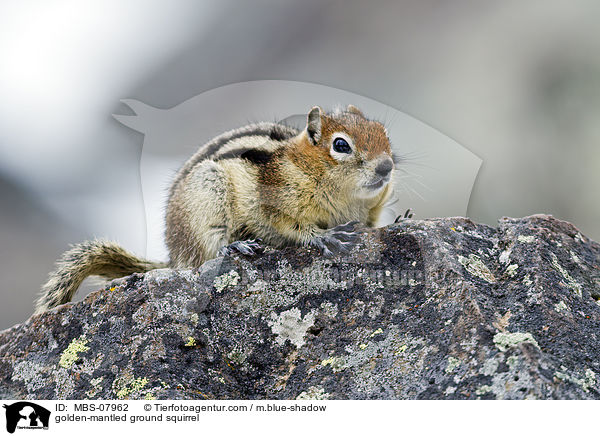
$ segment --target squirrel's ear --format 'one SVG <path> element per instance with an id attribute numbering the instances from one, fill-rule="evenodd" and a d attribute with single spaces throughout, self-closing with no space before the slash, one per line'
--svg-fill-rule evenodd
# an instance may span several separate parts
<path id="1" fill-rule="evenodd" d="M 356 107 L 356 106 L 349 104 L 347 107 L 347 112 L 355 114 L 360 116 L 364 118 L 364 115 L 361 110 Z"/>
<path id="2" fill-rule="evenodd" d="M 321 137 L 322 122 L 321 124 L 322 109 L 320 107 L 316 106 L 311 109 L 308 115 L 307 120 L 307 132 L 309 137 L 313 144 L 317 144 Z"/>

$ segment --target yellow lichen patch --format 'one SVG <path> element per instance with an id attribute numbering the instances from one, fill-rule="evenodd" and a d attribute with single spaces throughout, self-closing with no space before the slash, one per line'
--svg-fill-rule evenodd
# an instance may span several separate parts
<path id="1" fill-rule="evenodd" d="M 135 393 L 140 391 L 143 387 L 147 385 L 149 379 L 145 378 L 137 378 L 133 380 L 129 383 L 125 384 L 116 394 L 119 399 L 124 399 Z"/>
<path id="2" fill-rule="evenodd" d="M 495 283 L 496 281 L 495 277 L 483 262 L 478 256 L 474 254 L 470 254 L 468 259 L 462 256 L 458 256 L 458 260 L 465 268 L 471 274 L 481 278 L 489 283 Z"/>
<path id="3" fill-rule="evenodd" d="M 485 385 L 478 387 L 475 393 L 477 394 L 475 395 L 481 396 L 486 394 L 492 391 L 492 386 L 488 385 Z"/>
<path id="4" fill-rule="evenodd" d="M 224 290 L 228 288 L 233 287 L 237 285 L 240 279 L 240 277 L 237 271 L 231 271 L 219 276 L 214 279 L 214 286 L 217 292 L 220 293 Z"/>
<path id="5" fill-rule="evenodd" d="M 447 368 L 446 366 L 445 372 L 449 374 L 453 372 L 459 365 L 460 367 L 460 360 L 452 356 L 451 355 L 448 359 Z"/>
<path id="6" fill-rule="evenodd" d="M 69 345 L 63 352 L 60 357 L 59 364 L 61 367 L 69 369 L 78 358 L 78 353 L 88 351 L 89 349 L 88 345 L 89 340 L 83 335 L 78 338 L 73 340 Z"/>
<path id="7" fill-rule="evenodd" d="M 557 312 L 566 311 L 568 310 L 568 306 L 566 305 L 564 301 L 561 300 L 559 303 L 555 304 L 555 306 L 554 307 Z"/>
<path id="8" fill-rule="evenodd" d="M 507 349 L 511 347 L 516 346 L 522 343 L 530 343 L 539 349 L 539 345 L 532 335 L 528 332 L 515 332 L 511 333 L 507 332 L 499 332 L 494 336 L 493 341 L 498 349 L 501 351 L 507 351 Z"/>
<path id="9" fill-rule="evenodd" d="M 395 351 L 395 355 L 398 355 L 406 351 L 407 347 L 408 348 L 406 344 L 400 346 L 396 352 Z"/>
<path id="10" fill-rule="evenodd" d="M 379 328 L 373 332 L 370 336 L 373 337 L 379 334 L 382 334 L 383 332 L 384 331 L 380 328 Z"/>
<path id="11" fill-rule="evenodd" d="M 519 235 L 517 239 L 518 239 L 519 242 L 526 243 L 532 243 L 535 241 L 535 237 L 531 235 L 526 235 L 528 236 L 523 235 Z"/>
<path id="12" fill-rule="evenodd" d="M 594 371 L 588 368 L 585 372 L 584 376 L 580 378 L 577 377 L 573 374 L 569 374 L 564 366 L 560 366 L 562 371 L 556 371 L 554 375 L 556 379 L 560 380 L 567 381 L 574 383 L 580 386 L 585 392 L 589 392 L 589 389 L 596 385 L 596 375 Z"/>
<path id="13" fill-rule="evenodd" d="M 550 253 L 552 257 L 552 266 L 565 278 L 567 282 L 567 286 L 572 289 L 572 290 L 578 297 L 582 298 L 582 290 L 581 286 L 560 264 L 557 257 L 554 253 Z"/>
<path id="14" fill-rule="evenodd" d="M 98 394 L 101 390 L 101 382 L 103 381 L 104 377 L 98 377 L 100 378 L 95 378 L 90 380 L 90 384 L 91 384 L 93 388 L 87 391 L 85 395 L 89 398 L 92 398 Z"/>
<path id="15" fill-rule="evenodd" d="M 321 364 L 324 367 L 328 365 L 332 368 L 333 372 L 338 372 L 344 369 L 345 367 L 345 362 L 343 358 L 341 357 L 333 356 L 330 358 L 322 361 Z"/>
<path id="16" fill-rule="evenodd" d="M 318 387 L 310 386 L 307 391 L 304 391 L 296 397 L 296 400 L 326 400 L 330 398 L 330 394 L 325 392 L 325 391 L 322 387 Z"/>
<path id="17" fill-rule="evenodd" d="M 509 265 L 506 269 L 507 274 L 511 277 L 514 277 L 519 266 L 516 264 L 511 264 L 513 265 Z"/>

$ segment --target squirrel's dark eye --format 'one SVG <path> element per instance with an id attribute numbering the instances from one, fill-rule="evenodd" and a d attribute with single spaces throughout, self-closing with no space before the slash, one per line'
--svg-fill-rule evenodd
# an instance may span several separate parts
<path id="1" fill-rule="evenodd" d="M 345 139 L 339 137 L 334 140 L 333 144 L 333 148 L 335 152 L 341 153 L 345 153 L 349 154 L 352 150 L 348 143 Z"/>

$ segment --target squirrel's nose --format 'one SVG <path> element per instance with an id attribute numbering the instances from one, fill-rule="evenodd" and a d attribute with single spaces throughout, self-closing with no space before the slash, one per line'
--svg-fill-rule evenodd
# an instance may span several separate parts
<path id="1" fill-rule="evenodd" d="M 380 175 L 378 176 L 384 177 L 388 176 L 391 171 L 392 170 L 394 165 L 392 160 L 388 158 L 388 159 L 385 160 L 379 163 L 375 169 L 376 174 Z"/>

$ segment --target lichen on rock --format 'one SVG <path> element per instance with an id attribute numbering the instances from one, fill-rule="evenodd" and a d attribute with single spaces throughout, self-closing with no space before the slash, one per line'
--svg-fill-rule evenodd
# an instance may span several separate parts
<path id="1" fill-rule="evenodd" d="M 179 271 L 164 269 L 122 278 L 89 295 L 84 301 L 58 307 L 0 333 L 0 398 L 47 399 L 526 399 L 599 399 L 598 378 L 600 371 L 600 304 L 600 245 L 584 236 L 572 225 L 543 214 L 519 219 L 502 218 L 497 229 L 462 218 L 408 220 L 380 229 L 361 229 L 358 245 L 347 255 L 324 259 L 314 248 L 269 249 L 253 258 L 237 254 L 208 261 L 199 269 Z"/>

